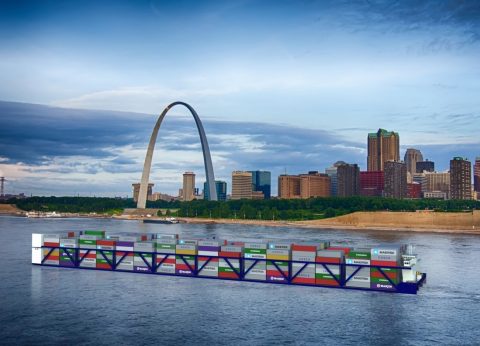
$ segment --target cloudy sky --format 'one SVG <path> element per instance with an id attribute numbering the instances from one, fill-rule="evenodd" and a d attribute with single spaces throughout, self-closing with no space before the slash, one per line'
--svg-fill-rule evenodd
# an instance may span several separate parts
<path id="1" fill-rule="evenodd" d="M 338 159 L 366 166 L 366 135 L 380 127 L 400 132 L 402 157 L 407 147 L 417 147 L 443 171 L 452 156 L 480 157 L 480 3 L 475 1 L 107 1 L 0 1 L 0 168 L 0 174 L 8 179 L 7 192 L 46 195 L 125 195 L 130 193 L 130 184 L 139 179 L 148 139 L 156 117 L 168 103 L 178 100 L 188 102 L 195 108 L 204 122 L 212 153 L 216 177 L 229 181 L 232 169 L 264 169 L 272 171 L 274 190 L 277 175 L 286 171 L 295 174 L 310 170 L 323 170 Z M 194 123 L 185 110 L 178 108 L 171 112 L 160 132 L 151 180 L 156 184 L 155 190 L 170 193 L 178 191 L 183 171 L 194 170 L 203 182 L 202 158 Z"/>

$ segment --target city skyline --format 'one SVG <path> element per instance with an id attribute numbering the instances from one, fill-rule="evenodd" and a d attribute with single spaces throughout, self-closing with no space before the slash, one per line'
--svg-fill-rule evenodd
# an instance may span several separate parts
<path id="1" fill-rule="evenodd" d="M 61 1 L 21 1 L 0 2 L 0 127 L 5 130 L 0 138 L 0 176 L 7 177 L 6 192 L 46 195 L 127 195 L 131 184 L 138 181 L 149 135 L 155 119 L 166 105 L 179 100 L 189 103 L 199 112 L 208 134 L 217 178 L 229 182 L 232 170 L 270 170 L 275 177 L 282 173 L 299 174 L 314 170 L 322 171 L 338 160 L 358 164 L 362 171 L 366 169 L 366 134 L 381 128 L 400 133 L 400 158 L 410 146 L 421 150 L 425 159 L 435 162 L 437 171 L 447 171 L 449 159 L 458 156 L 476 158 L 480 144 L 475 124 L 480 122 L 480 59 L 480 6 L 479 2 L 425 1 L 344 1 L 301 2 L 295 1 L 141 1 Z M 201 157 L 193 123 L 184 110 L 173 110 L 157 143 L 159 152 L 154 159 L 153 180 L 158 191 L 174 194 L 181 172 L 194 169 L 201 181 Z"/>
<path id="2" fill-rule="evenodd" d="M 80 195 L 131 196 L 131 183 L 139 181 L 151 128 L 155 122 L 156 116 L 145 114 L 109 111 L 98 111 L 60 108 L 0 101 L 0 125 L 10 129 L 0 140 L 3 155 L 0 155 L 0 176 L 6 176 L 9 181 L 5 188 L 7 193 L 20 193 L 44 195 Z M 323 171 L 339 160 L 351 163 L 357 163 L 362 171 L 367 170 L 367 136 L 373 129 L 366 132 L 362 142 L 353 142 L 327 131 L 264 123 L 219 121 L 208 119 L 203 121 L 211 149 L 216 179 L 226 181 L 231 188 L 231 173 L 235 169 L 272 171 L 272 178 L 282 174 L 301 174 L 313 170 Z M 195 170 L 199 183 L 205 180 L 201 148 L 194 122 L 186 112 L 172 110 L 172 116 L 166 120 L 160 132 L 152 167 L 152 177 L 150 181 L 155 183 L 155 191 L 176 195 L 182 180 L 181 175 L 186 170 Z M 403 144 L 400 139 L 400 158 L 404 156 L 407 149 L 413 147 L 420 149 L 424 157 L 435 163 L 437 172 L 449 170 L 449 162 L 452 157 L 459 156 L 474 158 L 478 155 L 478 145 L 425 146 L 412 144 Z M 278 195 L 277 184 L 272 184 L 272 195 Z M 43 180 L 41 186 L 35 183 L 38 179 Z"/>

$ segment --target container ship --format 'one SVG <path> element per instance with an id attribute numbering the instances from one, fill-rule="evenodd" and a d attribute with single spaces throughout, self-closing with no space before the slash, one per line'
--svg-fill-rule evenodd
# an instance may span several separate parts
<path id="1" fill-rule="evenodd" d="M 355 247 L 336 246 L 327 242 L 266 241 L 250 240 L 240 241 L 192 238 L 183 238 L 176 234 L 130 233 L 108 232 L 100 230 L 81 231 L 50 234 L 32 234 L 32 261 L 34 265 L 165 275 L 291 285 L 298 285 L 412 294 L 416 294 L 426 280 L 426 274 L 419 271 L 418 258 L 412 245 L 393 245 L 389 244 Z"/>

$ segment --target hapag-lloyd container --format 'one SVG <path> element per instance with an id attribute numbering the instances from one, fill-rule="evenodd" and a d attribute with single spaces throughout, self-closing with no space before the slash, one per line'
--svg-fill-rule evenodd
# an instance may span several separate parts
<path id="1" fill-rule="evenodd" d="M 195 263 L 195 255 L 197 255 L 197 244 L 196 246 L 197 241 L 195 240 L 179 240 L 179 242 L 176 246 L 176 258 L 175 271 L 177 275 L 183 275 L 190 276 L 194 274 L 192 270 L 196 270 Z M 182 245 L 180 243 L 182 241 Z M 188 243 L 184 242 L 188 241 Z"/>
<path id="2" fill-rule="evenodd" d="M 100 236 L 94 235 L 84 235 L 79 235 L 79 255 L 80 267 L 96 268 L 96 243 Z"/>
<path id="3" fill-rule="evenodd" d="M 143 242 L 134 242 L 134 249 L 135 253 L 134 258 L 134 271 L 141 272 L 151 272 L 152 261 L 153 257 L 152 253 L 154 252 L 154 243 L 150 241 Z"/>
<path id="4" fill-rule="evenodd" d="M 339 281 L 342 276 L 342 269 L 341 264 L 344 263 L 344 250 L 317 250 L 316 260 L 317 264 L 316 263 L 315 278 L 316 285 L 339 286 Z"/>
<path id="5" fill-rule="evenodd" d="M 156 264 L 158 267 L 156 272 L 161 273 L 175 274 L 176 262 L 175 255 L 176 251 L 177 237 L 165 237 L 163 238 L 158 238 L 155 240 L 156 248 Z"/>
<path id="6" fill-rule="evenodd" d="M 120 270 L 133 271 L 134 263 L 134 242 L 128 241 L 116 241 L 116 257 L 117 269 Z"/>
<path id="7" fill-rule="evenodd" d="M 114 260 L 113 251 L 104 251 L 107 250 L 115 250 L 115 241 L 111 240 L 97 240 L 97 248 L 96 267 L 102 269 L 112 269 L 113 261 Z M 110 262 L 112 264 L 109 264 L 109 260 Z M 97 250 L 102 250 L 100 251 Z"/>
<path id="8" fill-rule="evenodd" d="M 266 261 L 263 261 L 266 259 L 267 243 L 245 243 L 244 248 L 244 269 L 246 274 L 244 275 L 245 279 L 251 280 L 266 281 Z M 257 259 L 261 260 L 255 263 Z"/>
<path id="9" fill-rule="evenodd" d="M 60 240 L 60 244 L 59 246 L 63 249 L 60 249 L 60 254 L 59 265 L 61 266 L 70 267 L 74 267 L 75 265 L 74 261 L 75 259 L 76 253 L 76 248 L 78 248 L 78 239 L 72 238 L 61 238 Z"/>
<path id="10" fill-rule="evenodd" d="M 270 261 L 267 261 L 267 281 L 272 282 L 287 282 L 287 278 L 289 277 L 289 263 L 284 261 L 289 261 L 291 258 L 291 244 L 281 244 L 269 243 L 267 251 L 267 259 Z"/>
<path id="11" fill-rule="evenodd" d="M 219 277 L 222 278 L 235 279 L 239 279 L 239 275 L 236 273 L 240 273 L 240 259 L 242 256 L 243 247 L 234 245 L 227 245 L 221 246 L 221 250 L 219 253 L 219 257 L 226 257 L 219 259 Z"/>

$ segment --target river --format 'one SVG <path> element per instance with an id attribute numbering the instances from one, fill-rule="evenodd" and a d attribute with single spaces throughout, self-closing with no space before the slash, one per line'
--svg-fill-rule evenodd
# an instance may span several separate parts
<path id="1" fill-rule="evenodd" d="M 106 219 L 31 219 L 0 216 L 0 344 L 34 344 L 135 345 L 148 344 L 169 345 L 263 345 L 267 344 L 356 345 L 426 345 L 449 344 L 480 345 L 480 276 L 476 262 L 480 257 L 480 236 L 397 232 L 304 229 L 300 228 L 262 227 L 246 225 L 212 225 L 190 224 L 165 225 Z M 114 231 L 179 233 L 183 235 L 237 239 L 243 238 L 305 240 L 309 241 L 324 240 L 343 245 L 366 245 L 372 243 L 413 243 L 421 258 L 421 267 L 428 275 L 427 282 L 417 295 L 407 295 L 311 287 L 301 287 L 111 272 L 32 266 L 31 261 L 31 233 L 53 233 L 58 231 L 97 229 Z"/>

